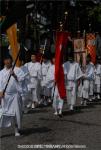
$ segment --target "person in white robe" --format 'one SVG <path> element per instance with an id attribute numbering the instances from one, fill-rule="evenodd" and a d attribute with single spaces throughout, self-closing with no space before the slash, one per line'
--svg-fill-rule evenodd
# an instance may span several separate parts
<path id="1" fill-rule="evenodd" d="M 54 111 L 54 115 L 58 115 L 61 116 L 62 114 L 63 104 L 64 100 L 60 98 L 60 97 L 57 86 L 55 83 L 55 64 L 54 66 L 55 62 L 55 58 L 53 58 L 52 61 L 53 64 L 51 65 L 47 73 L 46 80 L 46 84 L 47 88 L 51 88 L 51 96 L 53 100 L 53 106 L 55 113 Z"/>
<path id="2" fill-rule="evenodd" d="M 42 92 L 41 90 L 42 101 L 44 105 L 46 105 L 51 102 L 51 89 L 49 88 L 47 88 L 46 84 L 45 86 L 47 73 L 51 65 L 50 59 L 49 61 L 47 58 L 48 57 L 44 55 L 43 58 L 42 67 L 41 65 L 42 77 L 41 84 Z"/>
<path id="3" fill-rule="evenodd" d="M 96 95 L 97 99 L 100 99 L 101 97 L 100 98 L 101 88 L 101 67 L 100 60 L 101 58 L 99 57 L 97 57 L 97 58 L 96 62 L 97 60 L 95 67 L 95 74 L 94 87 L 95 97 Z"/>
<path id="4" fill-rule="evenodd" d="M 101 97 L 101 83 L 100 85 L 100 99 Z M 101 57 L 100 55 L 100 59 L 99 62 L 101 66 Z M 100 73 L 100 82 L 101 80 L 101 71 Z"/>
<path id="5" fill-rule="evenodd" d="M 28 110 L 27 106 L 29 102 L 30 93 L 28 89 L 28 85 L 30 80 L 29 77 L 29 72 L 27 67 L 23 65 L 20 67 L 21 69 L 24 73 L 24 80 L 22 82 L 22 86 L 21 84 L 22 88 L 22 92 L 21 97 L 22 95 L 23 108 L 23 112 L 26 113 L 28 112 Z"/>
<path id="6" fill-rule="evenodd" d="M 67 96 L 67 103 L 69 107 L 69 108 L 72 112 L 74 109 L 75 103 L 76 105 L 77 93 L 79 81 L 82 77 L 82 72 L 80 67 L 78 63 L 74 61 L 74 58 L 73 57 L 69 57 L 67 62 L 64 63 L 63 68 L 64 66 L 65 81 L 66 90 Z"/>
<path id="7" fill-rule="evenodd" d="M 81 90 L 81 96 L 79 96 L 83 98 L 82 99 L 81 104 L 85 106 L 87 105 L 87 101 L 92 101 L 94 94 L 94 65 L 91 61 L 91 57 L 89 54 L 86 59 L 87 62 L 85 63 L 87 63 L 86 66 L 83 76 L 83 84 Z"/>
<path id="8" fill-rule="evenodd" d="M 26 63 L 25 66 L 27 67 L 29 74 L 29 80 L 30 78 L 28 85 L 28 89 L 30 93 L 30 100 L 29 105 L 26 106 L 33 108 L 32 109 L 36 107 L 37 105 L 38 107 L 39 101 L 40 88 L 41 76 L 42 78 L 41 73 L 41 65 L 40 63 L 36 61 L 36 54 L 34 53 L 32 53 L 31 58 L 31 62 Z"/>
<path id="9" fill-rule="evenodd" d="M 9 127 L 13 124 L 11 123 L 15 123 L 15 136 L 20 136 L 19 129 L 21 129 L 22 112 L 22 101 L 21 97 L 22 91 L 21 83 L 24 79 L 24 74 L 22 70 L 19 68 L 17 67 L 16 66 L 12 72 L 12 60 L 11 56 L 7 56 L 6 58 L 5 56 L 4 62 L 5 66 L 3 70 L 0 71 L 0 97 L 1 101 L 2 113 L 0 120 L 0 127 Z M 4 94 L 4 91 L 5 87 L 7 83 L 8 79 L 10 75 L 11 73 L 11 77 L 6 90 Z"/>

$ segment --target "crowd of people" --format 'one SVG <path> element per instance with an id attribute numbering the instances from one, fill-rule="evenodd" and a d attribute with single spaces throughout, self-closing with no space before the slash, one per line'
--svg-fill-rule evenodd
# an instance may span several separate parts
<path id="1" fill-rule="evenodd" d="M 57 85 L 55 81 L 55 55 L 49 60 L 45 54 L 43 55 L 41 63 L 36 61 L 36 54 L 35 52 L 31 54 L 31 62 L 26 63 L 20 67 L 21 68 L 15 67 L 13 71 L 12 68 L 13 60 L 10 55 L 7 55 L 4 59 L 4 67 L 5 68 L 0 71 L 0 100 L 1 104 L 0 111 L 0 127 L 8 127 L 12 125 L 13 122 L 15 125 L 15 136 L 20 136 L 20 132 L 19 131 L 21 127 L 21 123 L 23 112 L 26 113 L 31 109 L 34 109 L 39 106 L 42 105 L 46 106 L 50 104 L 53 106 L 54 114 L 55 115 L 59 115 L 60 117 L 62 116 L 63 106 L 66 99 L 67 102 L 67 108 L 71 111 L 73 111 L 77 101 L 78 97 L 80 97 L 80 101 L 81 105 L 86 106 L 87 106 L 87 102 L 90 101 L 101 100 L 101 57 L 97 57 L 95 65 L 91 60 L 91 56 L 87 54 L 86 62 L 86 66 L 82 68 L 80 64 L 75 61 L 73 56 L 69 56 L 67 62 L 66 60 L 63 64 L 64 74 L 65 83 L 66 95 L 65 100 L 60 97 Z M 5 93 L 4 92 L 5 87 L 10 74 L 11 74 L 11 77 Z"/>

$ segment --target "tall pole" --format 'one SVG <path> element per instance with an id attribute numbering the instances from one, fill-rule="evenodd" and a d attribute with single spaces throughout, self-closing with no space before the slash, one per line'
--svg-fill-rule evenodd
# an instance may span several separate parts
<path id="1" fill-rule="evenodd" d="M 34 26 L 34 49 L 36 52 L 37 48 L 37 0 L 35 0 L 35 13 Z"/>
<path id="2" fill-rule="evenodd" d="M 91 28 L 91 23 L 89 23 L 89 32 L 90 34 L 92 29 Z"/>
<path id="3" fill-rule="evenodd" d="M 78 24 L 77 28 L 79 32 L 80 29 L 80 18 L 78 16 L 77 21 L 77 26 Z"/>
<path id="4" fill-rule="evenodd" d="M 12 67 L 12 71 L 13 71 L 16 65 L 18 59 L 20 55 L 21 49 L 19 49 L 19 51 L 17 55 L 16 59 Z M 10 74 L 7 81 L 6 85 L 3 92 L 3 94 L 4 96 L 7 88 L 12 75 L 13 74 Z"/>
<path id="5" fill-rule="evenodd" d="M 66 10 L 64 14 L 65 16 L 64 21 L 63 26 L 64 24 L 64 30 L 65 30 L 67 26 L 68 29 L 68 12 Z"/>

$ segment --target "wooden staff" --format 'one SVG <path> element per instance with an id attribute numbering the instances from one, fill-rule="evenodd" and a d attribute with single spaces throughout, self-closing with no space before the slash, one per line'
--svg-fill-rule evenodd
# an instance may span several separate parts
<path id="1" fill-rule="evenodd" d="M 12 67 L 12 71 L 13 71 L 16 65 L 16 64 L 21 52 L 21 48 L 20 48 L 16 58 L 14 63 Z M 4 95 L 8 86 L 10 79 L 12 75 L 13 74 L 10 74 L 5 87 L 3 92 L 3 96 Z M 29 50 L 23 45 L 24 49 L 27 51 Z M 21 43 L 21 45 L 22 45 L 22 44 Z"/>
<path id="2" fill-rule="evenodd" d="M 40 61 L 41 65 L 42 63 L 42 59 L 45 52 L 46 45 L 47 43 L 47 39 L 45 39 L 44 49 L 43 47 L 42 51 L 42 55 Z"/>

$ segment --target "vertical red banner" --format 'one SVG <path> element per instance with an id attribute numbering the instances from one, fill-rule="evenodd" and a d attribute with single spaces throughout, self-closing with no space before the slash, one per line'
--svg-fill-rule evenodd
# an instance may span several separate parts
<path id="1" fill-rule="evenodd" d="M 56 35 L 56 48 L 55 63 L 55 80 L 59 93 L 59 94 L 62 99 L 66 97 L 65 81 L 64 78 L 63 63 L 64 48 L 66 47 L 68 40 L 68 32 L 57 32 Z"/>
<path id="2" fill-rule="evenodd" d="M 95 65 L 96 57 L 96 52 L 95 39 L 95 34 L 90 33 L 89 32 L 86 36 L 87 50 L 90 55 L 92 59 L 92 61 Z"/>

